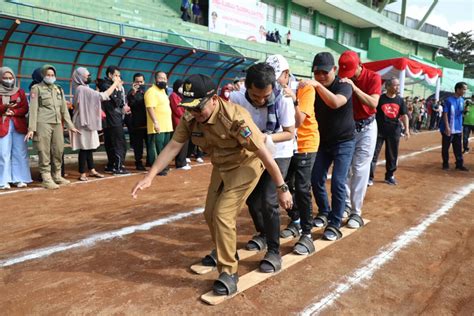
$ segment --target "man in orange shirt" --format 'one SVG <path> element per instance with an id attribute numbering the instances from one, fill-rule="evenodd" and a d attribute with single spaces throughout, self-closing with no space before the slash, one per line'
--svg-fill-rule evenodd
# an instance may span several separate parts
<path id="1" fill-rule="evenodd" d="M 287 227 L 281 232 L 280 237 L 285 238 L 292 236 L 297 237 L 301 232 L 301 237 L 294 247 L 294 252 L 302 255 L 309 254 L 315 251 L 314 245 L 311 235 L 311 230 L 313 225 L 312 220 L 311 174 L 319 145 L 319 137 L 318 124 L 315 117 L 314 103 L 315 101 L 315 91 L 310 85 L 298 88 L 296 96 L 289 87 L 284 87 L 286 94 L 292 96 L 295 107 L 295 126 L 297 129 L 297 148 L 292 156 L 286 181 L 289 185 L 295 203 L 292 208 L 287 210 L 289 216 L 291 221 Z"/>

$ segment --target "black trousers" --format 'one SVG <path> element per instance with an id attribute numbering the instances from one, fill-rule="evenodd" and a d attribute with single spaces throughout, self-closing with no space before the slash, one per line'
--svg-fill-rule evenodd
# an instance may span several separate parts
<path id="1" fill-rule="evenodd" d="M 85 173 L 87 167 L 87 170 L 91 170 L 95 168 L 94 166 L 93 157 L 93 152 L 96 150 L 79 150 L 78 159 L 79 169 L 79 173 Z"/>
<path id="2" fill-rule="evenodd" d="M 181 150 L 175 158 L 175 164 L 176 168 L 180 168 L 186 166 L 187 164 L 186 160 L 188 153 L 188 148 L 189 142 L 186 142 L 183 146 Z"/>
<path id="3" fill-rule="evenodd" d="M 269 173 L 265 170 L 261 176 L 257 185 L 247 199 L 246 203 L 248 207 L 256 229 L 262 236 L 266 237 L 268 249 L 269 252 L 279 254 L 279 250 L 280 244 L 279 240 L 280 228 L 280 219 L 278 195 L 276 185 L 273 181 Z M 283 178 L 285 178 L 288 168 L 290 162 L 290 158 L 276 158 L 275 160 L 278 165 Z"/>
<path id="4" fill-rule="evenodd" d="M 464 125 L 463 128 L 463 149 L 467 151 L 469 150 L 469 138 L 471 133 L 474 132 L 474 125 Z"/>
<path id="5" fill-rule="evenodd" d="M 138 128 L 134 129 L 130 129 L 129 131 L 131 148 L 132 146 L 134 153 L 135 164 L 137 165 L 142 164 L 144 145 L 144 143 L 147 149 L 147 157 L 146 161 L 148 164 L 149 160 L 148 156 L 149 150 L 148 151 L 147 133 L 147 129 L 145 128 Z"/>
<path id="6" fill-rule="evenodd" d="M 108 160 L 107 167 L 116 169 L 117 170 L 121 169 L 125 159 L 126 149 L 126 144 L 124 132 L 122 126 L 118 126 L 114 127 L 110 127 L 104 128 L 104 142 Z"/>
<path id="7" fill-rule="evenodd" d="M 462 140 L 462 133 L 452 134 L 448 136 L 441 132 L 442 138 L 442 153 L 443 167 L 449 167 L 449 149 L 452 143 L 453 147 L 453 150 L 456 162 L 456 167 L 463 167 Z"/>
<path id="8" fill-rule="evenodd" d="M 378 135 L 375 149 L 373 158 L 371 163 L 370 174 L 369 179 L 373 180 L 377 162 L 380 152 L 384 143 L 385 143 L 385 147 L 386 169 L 385 178 L 386 180 L 391 178 L 397 169 L 398 152 L 399 148 L 400 135 L 397 131 L 396 136 L 388 136 Z"/>
<path id="9" fill-rule="evenodd" d="M 192 140 L 189 140 L 188 144 L 188 148 L 187 157 L 190 158 L 194 155 L 196 159 L 199 158 L 203 158 L 204 154 L 203 153 L 198 146 L 197 146 L 190 141 Z"/>
<path id="10" fill-rule="evenodd" d="M 293 208 L 287 211 L 288 214 L 292 221 L 296 221 L 301 218 L 301 226 L 303 234 L 311 234 L 312 225 L 312 205 L 311 182 L 312 171 L 315 159 L 318 153 L 314 152 L 312 153 L 295 153 L 291 159 L 289 168 L 288 169 L 288 173 L 285 180 L 290 188 L 294 203 Z"/>

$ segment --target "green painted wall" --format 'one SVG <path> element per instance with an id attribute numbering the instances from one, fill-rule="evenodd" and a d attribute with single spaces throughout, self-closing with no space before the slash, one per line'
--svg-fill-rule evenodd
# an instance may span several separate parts
<path id="1" fill-rule="evenodd" d="M 371 38 L 370 40 L 369 38 L 368 49 L 368 58 L 372 60 L 380 60 L 394 58 L 402 57 L 406 56 L 398 51 L 386 46 L 381 43 L 381 38 Z"/>

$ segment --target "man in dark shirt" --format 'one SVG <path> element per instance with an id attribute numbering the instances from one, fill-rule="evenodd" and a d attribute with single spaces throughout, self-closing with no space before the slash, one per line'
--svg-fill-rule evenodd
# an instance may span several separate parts
<path id="1" fill-rule="evenodd" d="M 345 184 L 355 146 L 354 135 L 355 125 L 353 116 L 352 99 L 352 89 L 350 84 L 341 82 L 336 75 L 336 68 L 333 56 L 329 53 L 325 52 L 315 55 L 312 68 L 315 80 L 305 80 L 302 85 L 312 85 L 316 91 L 315 106 L 315 114 L 319 125 L 320 143 L 318 154 L 315 161 L 312 173 L 312 188 L 319 211 L 317 216 L 314 220 L 314 225 L 318 227 L 327 226 L 324 232 L 324 237 L 329 240 L 335 240 L 341 238 L 343 234 L 339 231 L 345 206 L 346 193 Z M 333 164 L 331 184 L 332 201 L 329 205 L 325 184 L 327 178 L 328 168 Z"/>
<path id="2" fill-rule="evenodd" d="M 102 101 L 102 109 L 106 116 L 103 122 L 104 140 L 108 161 L 105 171 L 114 173 L 115 174 L 127 174 L 128 172 L 123 166 L 126 150 L 126 144 L 123 129 L 123 108 L 125 104 L 125 98 L 123 89 L 116 89 L 110 96 L 108 101 Z M 106 77 L 100 81 L 98 85 L 101 92 L 108 90 L 113 83 L 113 77 L 120 77 L 120 70 L 115 66 L 109 66 L 106 71 Z"/>
<path id="3" fill-rule="evenodd" d="M 145 84 L 145 80 L 144 75 L 140 73 L 136 73 L 133 77 L 133 82 L 132 89 L 128 92 L 127 97 L 128 104 L 131 110 L 131 122 L 129 131 L 131 142 L 134 152 L 135 163 L 136 169 L 142 171 L 146 170 L 142 163 L 144 144 L 147 144 L 147 121 L 145 104 L 144 100 Z M 147 146 L 147 155 L 149 151 Z M 150 161 L 147 158 L 147 163 Z"/>
<path id="4" fill-rule="evenodd" d="M 400 86 L 399 81 L 395 76 L 385 82 L 387 92 L 380 97 L 377 108 L 376 118 L 378 129 L 378 135 L 374 154 L 371 165 L 369 182 L 369 186 L 373 185 L 374 174 L 378 157 L 382 147 L 385 141 L 386 172 L 385 175 L 385 183 L 392 185 L 396 185 L 397 183 L 393 175 L 397 168 L 397 163 L 399 143 L 401 132 L 401 127 L 400 120 L 401 118 L 405 129 L 405 136 L 407 140 L 410 137 L 409 124 L 406 106 L 403 99 L 399 95 Z"/>

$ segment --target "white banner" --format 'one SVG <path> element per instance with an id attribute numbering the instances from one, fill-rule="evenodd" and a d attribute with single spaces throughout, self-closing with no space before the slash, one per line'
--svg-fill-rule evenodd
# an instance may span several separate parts
<path id="1" fill-rule="evenodd" d="M 209 0 L 209 31 L 252 41 L 264 42 L 266 41 L 265 30 L 267 11 L 267 5 L 261 2 L 254 0 L 241 0 L 237 1 L 225 0 Z"/>

